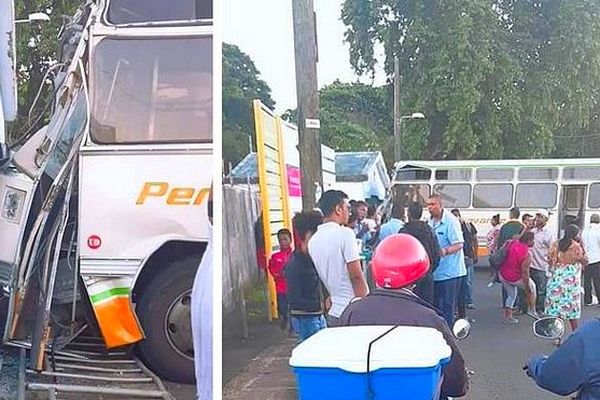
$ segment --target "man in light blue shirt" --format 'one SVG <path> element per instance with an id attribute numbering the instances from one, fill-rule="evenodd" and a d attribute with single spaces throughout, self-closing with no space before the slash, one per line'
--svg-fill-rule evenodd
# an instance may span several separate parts
<path id="1" fill-rule="evenodd" d="M 400 229 L 404 226 L 405 208 L 403 204 L 399 198 L 394 198 L 393 203 L 390 220 L 385 223 L 380 227 L 379 236 L 380 241 L 391 235 L 398 233 Z"/>
<path id="2" fill-rule="evenodd" d="M 428 198 L 427 205 L 430 216 L 428 223 L 435 233 L 440 247 L 440 261 L 438 267 L 435 271 L 433 276 L 434 280 L 434 304 L 442 313 L 449 326 L 453 326 L 454 320 L 454 312 L 456 309 L 458 292 L 460 279 L 466 275 L 466 269 L 463 248 L 464 240 L 459 220 L 449 212 L 444 210 L 441 196 L 437 194 L 433 194 Z"/>

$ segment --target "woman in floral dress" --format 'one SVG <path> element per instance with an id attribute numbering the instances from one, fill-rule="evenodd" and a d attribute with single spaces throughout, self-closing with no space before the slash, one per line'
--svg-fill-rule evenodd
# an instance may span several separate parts
<path id="1" fill-rule="evenodd" d="M 582 291 L 581 278 L 583 269 L 587 262 L 585 254 L 579 239 L 579 228 L 575 225 L 567 225 L 563 238 L 551 246 L 549 257 L 550 259 L 550 270 L 552 275 L 547 284 L 547 295 L 545 303 L 545 313 L 549 316 L 557 317 L 568 320 L 572 331 L 577 329 L 581 313 L 581 303 Z"/>

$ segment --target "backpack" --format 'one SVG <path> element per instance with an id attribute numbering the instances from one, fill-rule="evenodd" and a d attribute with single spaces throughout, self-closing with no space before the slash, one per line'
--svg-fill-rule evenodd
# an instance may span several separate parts
<path id="1" fill-rule="evenodd" d="M 489 262 L 490 266 L 493 270 L 498 271 L 506 258 L 512 240 L 504 242 L 504 245 L 489 256 Z"/>

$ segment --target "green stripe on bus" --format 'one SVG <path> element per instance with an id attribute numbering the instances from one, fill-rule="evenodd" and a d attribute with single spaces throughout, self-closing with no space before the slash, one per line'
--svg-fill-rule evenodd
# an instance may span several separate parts
<path id="1" fill-rule="evenodd" d="M 130 294 L 130 289 L 126 287 L 119 287 L 117 288 L 113 288 L 97 294 L 90 296 L 90 298 L 92 303 L 96 303 L 111 297 L 117 296 L 128 295 Z"/>

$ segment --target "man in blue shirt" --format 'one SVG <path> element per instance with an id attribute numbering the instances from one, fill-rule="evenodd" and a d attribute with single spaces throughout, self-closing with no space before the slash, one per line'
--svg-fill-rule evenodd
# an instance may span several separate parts
<path id="1" fill-rule="evenodd" d="M 390 220 L 385 223 L 380 227 L 379 236 L 380 241 L 391 235 L 398 233 L 404 225 L 405 209 L 404 205 L 399 198 L 394 198 L 393 203 Z"/>
<path id="2" fill-rule="evenodd" d="M 437 194 L 433 194 L 428 198 L 427 205 L 430 216 L 428 223 L 435 233 L 440 247 L 440 262 L 433 276 L 434 280 L 434 304 L 442 313 L 449 326 L 453 326 L 454 320 L 454 311 L 456 310 L 458 289 L 461 278 L 467 275 L 463 249 L 464 240 L 459 220 L 449 212 L 444 210 L 441 196 Z"/>
<path id="3" fill-rule="evenodd" d="M 575 330 L 563 344 L 549 356 L 537 355 L 530 359 L 527 365 L 528 375 L 534 379 L 537 385 L 551 392 L 562 396 L 566 396 L 578 391 L 577 400 L 592 400 L 600 398 L 600 347 L 598 343 L 600 336 L 600 322 L 599 318 L 594 318 Z"/>

